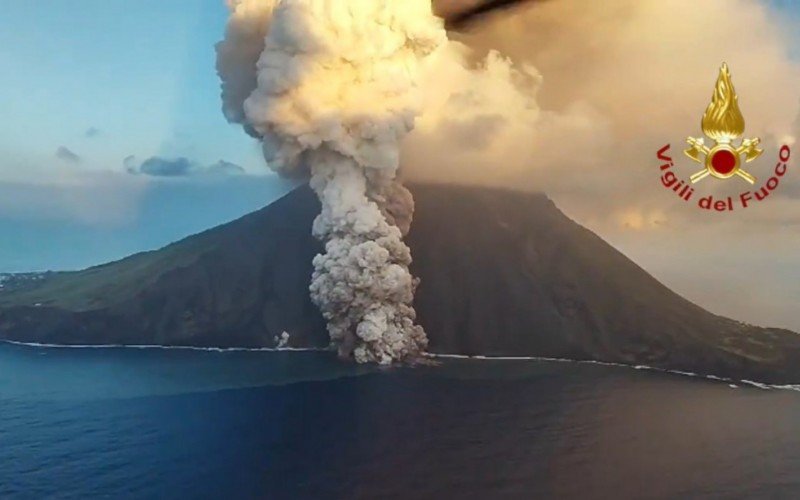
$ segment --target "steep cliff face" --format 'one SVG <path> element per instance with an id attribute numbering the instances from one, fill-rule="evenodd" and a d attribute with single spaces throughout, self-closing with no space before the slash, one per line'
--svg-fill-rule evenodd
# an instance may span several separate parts
<path id="1" fill-rule="evenodd" d="M 432 352 L 471 354 L 562 357 L 639 364 L 773 382 L 800 382 L 800 336 L 785 330 L 758 328 L 716 316 L 676 295 L 594 234 L 565 217 L 546 196 L 487 189 L 413 185 L 418 211 L 408 240 L 415 258 L 412 270 L 422 281 L 415 300 L 420 321 L 430 335 Z M 310 235 L 311 224 L 320 207 L 311 190 L 302 187 L 258 212 L 155 251 L 74 273 L 51 273 L 39 280 L 22 280 L 0 291 L 0 338 L 23 341 L 77 344 L 152 344 L 210 346 L 273 346 L 283 331 L 291 333 L 291 346 L 323 346 L 327 344 L 324 322 L 307 295 L 312 259 L 321 247 Z"/>

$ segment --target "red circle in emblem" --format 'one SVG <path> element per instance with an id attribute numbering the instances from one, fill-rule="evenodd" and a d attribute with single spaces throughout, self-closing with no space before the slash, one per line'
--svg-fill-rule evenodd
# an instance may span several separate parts
<path id="1" fill-rule="evenodd" d="M 711 164 L 714 170 L 720 174 L 725 175 L 730 174 L 736 166 L 737 161 L 736 156 L 731 152 L 725 149 L 715 152 L 711 160 Z"/>

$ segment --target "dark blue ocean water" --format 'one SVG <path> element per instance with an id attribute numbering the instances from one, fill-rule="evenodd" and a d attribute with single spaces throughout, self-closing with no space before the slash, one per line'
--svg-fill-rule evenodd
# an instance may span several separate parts
<path id="1" fill-rule="evenodd" d="M 329 353 L 218 352 L 116 349 L 49 349 L 0 344 L 0 498 L 585 498 L 800 498 L 800 392 L 730 387 L 725 383 L 611 367 L 527 361 L 447 361 L 437 367 L 375 370 L 339 363 Z"/>

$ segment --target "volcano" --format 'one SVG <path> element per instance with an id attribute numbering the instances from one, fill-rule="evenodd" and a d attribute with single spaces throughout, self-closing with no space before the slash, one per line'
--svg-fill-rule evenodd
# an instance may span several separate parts
<path id="1" fill-rule="evenodd" d="M 569 219 L 546 196 L 493 189 L 426 185 L 411 185 L 418 211 L 407 241 L 414 255 L 413 274 L 421 279 L 415 302 L 419 322 L 427 329 L 432 353 L 496 356 L 532 356 L 623 363 L 773 383 L 800 383 L 800 335 L 786 330 L 757 327 L 717 316 L 677 295 L 593 233 Z M 218 347 L 274 347 L 285 331 L 291 347 L 327 347 L 326 323 L 308 297 L 313 257 L 322 250 L 310 232 L 321 205 L 309 187 L 301 187 L 257 212 L 154 251 L 77 272 L 46 273 L 41 279 L 13 280 L 0 291 L 0 338 L 13 341 L 83 345 L 152 345 Z"/>

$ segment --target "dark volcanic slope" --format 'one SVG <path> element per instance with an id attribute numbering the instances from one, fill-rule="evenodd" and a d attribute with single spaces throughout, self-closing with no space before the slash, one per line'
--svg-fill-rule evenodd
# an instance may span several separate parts
<path id="1" fill-rule="evenodd" d="M 800 336 L 788 331 L 749 326 L 714 315 L 676 295 L 591 232 L 569 220 L 544 196 L 475 188 L 416 186 L 417 216 L 408 240 L 415 257 L 414 271 L 422 280 L 415 303 L 434 352 L 497 355 L 527 355 L 589 359 L 648 365 L 771 382 L 800 382 Z M 157 344 L 211 346 L 273 346 L 275 336 L 289 331 L 292 346 L 324 346 L 327 341 L 323 321 L 307 296 L 312 258 L 321 248 L 310 235 L 310 226 L 320 206 L 309 188 L 301 188 L 258 212 L 161 249 L 76 273 L 54 273 L 39 281 L 26 280 L 0 293 L 0 337 L 13 340 L 73 344 Z"/>
<path id="2" fill-rule="evenodd" d="M 210 346 L 272 346 L 274 336 L 286 331 L 293 333 L 298 344 L 326 345 L 327 336 L 322 318 L 308 298 L 308 285 L 311 272 L 311 261 L 321 248 L 310 233 L 311 224 L 319 209 L 317 198 L 308 188 L 294 192 L 269 206 L 233 222 L 185 239 L 157 251 L 138 254 L 119 261 L 73 273 L 51 273 L 43 280 L 0 292 L 0 338 L 49 343 L 87 344 L 148 344 Z"/>

